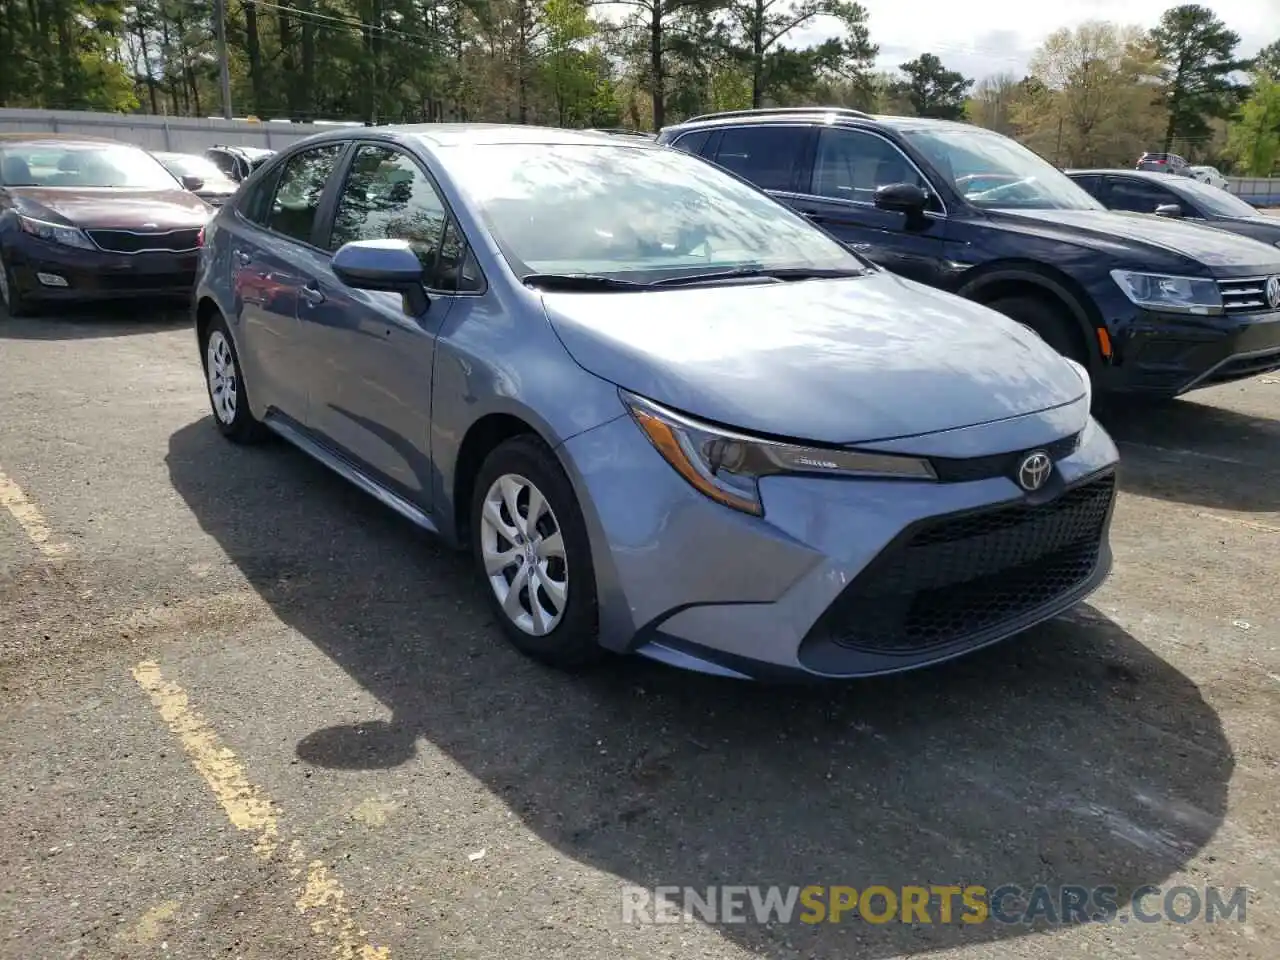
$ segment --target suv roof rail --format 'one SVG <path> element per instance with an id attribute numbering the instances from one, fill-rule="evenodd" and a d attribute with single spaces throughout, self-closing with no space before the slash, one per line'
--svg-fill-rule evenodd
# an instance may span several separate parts
<path id="1" fill-rule="evenodd" d="M 692 117 L 683 122 L 692 122 L 713 119 L 737 117 L 828 113 L 867 119 L 872 119 L 872 115 L 856 109 L 840 107 L 808 106 L 799 106 L 795 107 L 780 107 L 760 108 L 715 112 Z"/>

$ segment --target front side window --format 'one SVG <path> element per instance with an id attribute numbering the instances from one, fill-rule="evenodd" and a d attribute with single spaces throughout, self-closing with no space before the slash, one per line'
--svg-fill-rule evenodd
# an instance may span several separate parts
<path id="1" fill-rule="evenodd" d="M 432 184 L 417 165 L 405 154 L 381 146 L 363 145 L 357 150 L 337 205 L 328 246 L 332 251 L 349 242 L 378 239 L 397 239 L 407 241 L 430 276 L 434 275 L 442 233 L 447 216 L 444 205 Z"/>
<path id="2" fill-rule="evenodd" d="M 803 147 L 807 128 L 780 126 L 746 126 L 725 129 L 714 162 L 764 189 L 775 190 L 792 190 L 794 173 Z"/>
<path id="3" fill-rule="evenodd" d="M 708 163 L 680 151 L 619 144 L 512 144 L 474 144 L 441 152 L 448 173 L 479 214 L 514 272 L 522 277 L 532 274 L 582 274 L 642 283 L 720 270 L 818 269 L 861 272 L 866 265 L 835 240 L 784 205 Z"/>
<path id="4" fill-rule="evenodd" d="M 343 144 L 331 144 L 303 151 L 291 157 L 286 161 L 277 181 L 277 187 L 268 216 L 267 225 L 271 230 L 300 241 L 310 243 L 322 195 L 342 149 Z"/>
<path id="5" fill-rule="evenodd" d="M 682 136 L 673 142 L 671 146 L 691 154 L 700 154 L 706 145 L 710 135 L 711 130 L 699 130 Z"/>
<path id="6" fill-rule="evenodd" d="M 42 141 L 0 143 L 0 181 L 9 186 L 33 186 L 51 188 L 119 188 L 153 190 L 176 190 L 173 176 L 150 154 L 138 148 L 121 144 L 88 144 L 52 140 Z"/>
<path id="7" fill-rule="evenodd" d="M 844 129 L 824 129 L 820 135 L 813 176 L 812 192 L 819 196 L 873 204 L 875 191 L 880 187 L 891 184 L 908 183 L 929 191 L 929 186 L 900 150 L 881 137 L 863 132 Z"/>
<path id="8" fill-rule="evenodd" d="M 900 127 L 901 137 L 925 158 L 938 176 L 946 178 L 969 203 L 984 209 L 1055 209 L 1100 210 L 1104 207 L 1057 168 L 1030 150 L 1008 137 L 975 127 L 930 125 Z"/>
<path id="9" fill-rule="evenodd" d="M 1111 179 L 1108 200 L 1109 207 L 1114 210 L 1144 213 L 1154 213 L 1157 206 L 1180 203 L 1178 197 L 1163 187 L 1144 181 L 1124 179 Z"/>

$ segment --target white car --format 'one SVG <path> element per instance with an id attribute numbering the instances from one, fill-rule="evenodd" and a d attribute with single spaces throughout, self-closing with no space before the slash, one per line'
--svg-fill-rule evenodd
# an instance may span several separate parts
<path id="1" fill-rule="evenodd" d="M 1191 166 L 1189 170 L 1191 177 L 1196 180 L 1225 190 L 1228 186 L 1228 180 L 1213 166 Z"/>

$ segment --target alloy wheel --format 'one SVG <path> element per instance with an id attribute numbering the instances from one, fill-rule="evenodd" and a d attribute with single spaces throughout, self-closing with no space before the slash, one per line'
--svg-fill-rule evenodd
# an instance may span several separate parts
<path id="1" fill-rule="evenodd" d="M 206 352 L 206 367 L 210 397 L 215 414 L 224 425 L 231 426 L 236 419 L 238 378 L 234 357 L 229 342 L 221 330 L 214 330 L 209 337 Z"/>
<path id="2" fill-rule="evenodd" d="M 542 492 L 529 479 L 509 472 L 497 478 L 486 493 L 481 516 L 480 542 L 485 572 L 503 612 L 518 629 L 533 636 L 543 636 L 553 631 L 563 618 L 569 590 L 567 558 L 560 524 Z"/>

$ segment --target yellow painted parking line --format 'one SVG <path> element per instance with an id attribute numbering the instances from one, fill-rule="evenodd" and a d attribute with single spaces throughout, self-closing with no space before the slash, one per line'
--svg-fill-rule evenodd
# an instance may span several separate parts
<path id="1" fill-rule="evenodd" d="M 30 500 L 18 484 L 0 470 L 0 505 L 7 509 L 16 520 L 32 543 L 49 559 L 58 559 L 69 553 L 70 549 L 66 543 L 54 539 L 50 528 L 46 519 L 34 502 Z"/>
<path id="2" fill-rule="evenodd" d="M 260 859 L 271 860 L 280 848 L 279 808 L 263 790 L 250 781 L 242 763 L 232 751 L 224 745 L 208 721 L 191 707 L 186 690 L 164 677 L 156 661 L 144 661 L 133 667 L 133 675 L 181 744 L 189 759 L 216 797 L 233 826 L 254 836 L 253 850 Z M 299 841 L 289 843 L 287 861 L 298 865 L 290 871 L 295 878 L 305 877 L 296 893 L 295 910 L 309 918 L 311 931 L 328 946 L 329 955 L 340 960 L 391 960 L 388 948 L 371 946 L 346 905 L 346 891 L 322 860 L 309 861 Z"/>

